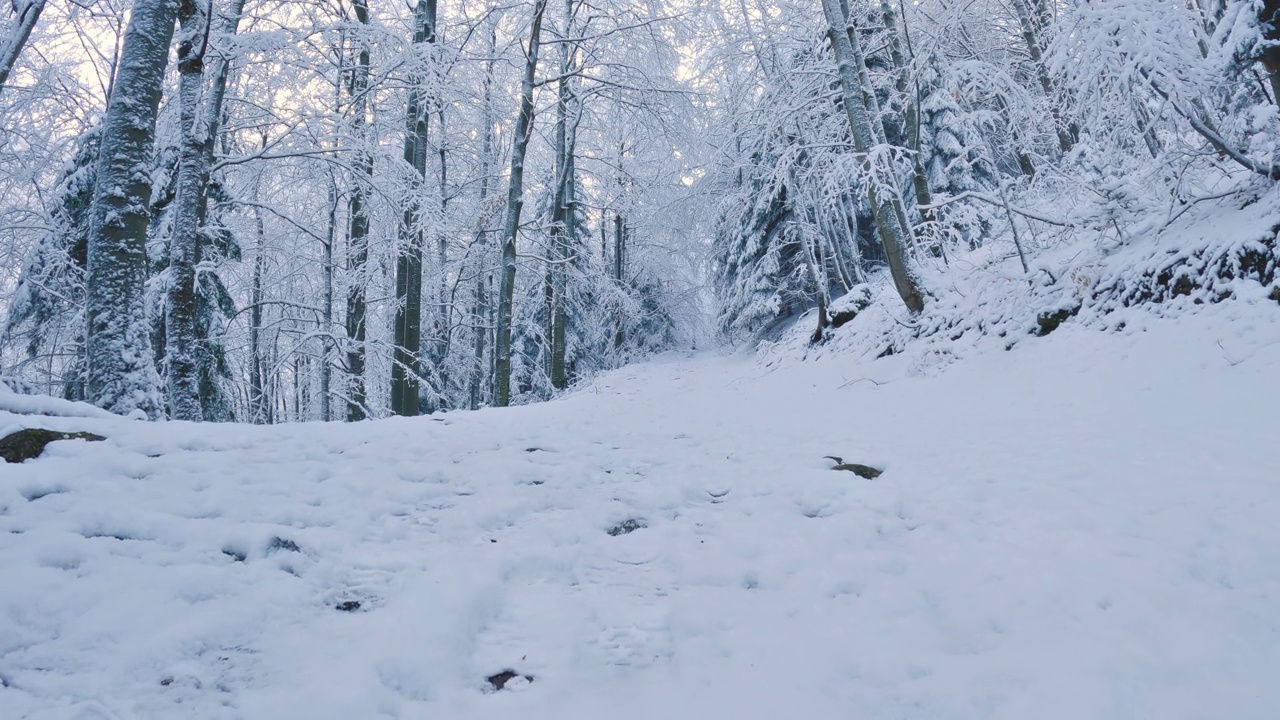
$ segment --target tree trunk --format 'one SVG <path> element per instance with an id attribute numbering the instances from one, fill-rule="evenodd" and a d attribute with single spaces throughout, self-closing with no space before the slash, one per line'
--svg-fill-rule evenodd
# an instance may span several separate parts
<path id="1" fill-rule="evenodd" d="M 333 251 L 336 233 L 338 201 L 336 179 L 330 174 L 329 209 L 326 236 L 323 249 L 322 321 L 323 325 L 321 357 L 319 363 L 319 386 L 320 420 L 327 422 L 332 420 L 331 386 L 332 382 L 332 367 L 330 359 L 330 334 L 333 328 L 334 311 L 334 278 L 335 272 Z"/>
<path id="2" fill-rule="evenodd" d="M 1049 106 L 1060 148 L 1064 154 L 1070 152 L 1074 144 L 1071 130 L 1063 120 L 1048 71 L 1043 59 L 1043 48 L 1032 9 L 1027 5 L 1026 0 L 1013 0 L 1013 5 L 1018 16 L 1023 38 L 1028 50 L 1036 74 Z"/>
<path id="3" fill-rule="evenodd" d="M 193 0 L 183 0 L 178 13 L 182 28 L 177 57 L 179 75 L 180 145 L 176 188 L 174 225 L 170 245 L 169 283 L 165 311 L 165 359 L 170 417 L 175 420 L 198 421 L 203 419 L 199 387 L 199 371 L 196 355 L 199 303 L 196 287 L 196 270 L 200 254 L 200 201 L 208 174 L 206 161 L 204 129 L 200 114 L 200 99 L 204 75 L 204 57 L 208 39 L 209 21 L 202 4 Z"/>
<path id="4" fill-rule="evenodd" d="M 567 352 L 567 267 L 576 239 L 576 212 L 574 207 L 576 183 L 574 158 L 577 124 L 577 118 L 570 119 L 570 108 L 575 99 L 571 79 L 569 75 L 574 63 L 573 47 L 569 41 L 573 34 L 574 0 L 565 0 L 565 38 L 561 48 L 560 79 L 558 83 L 557 120 L 555 139 L 557 180 L 553 213 L 551 288 L 553 301 L 550 310 L 551 336 L 551 368 L 550 377 L 553 388 L 560 390 L 567 386 L 566 356 Z"/>
<path id="5" fill-rule="evenodd" d="M 490 173 L 492 169 L 493 135 L 492 100 L 492 86 L 495 49 L 496 45 L 496 24 L 490 24 L 482 98 L 482 142 L 481 175 L 478 203 L 480 209 L 477 225 L 475 242 L 477 261 L 476 289 L 473 322 L 475 329 L 474 357 L 475 363 L 469 387 L 470 407 L 473 411 L 481 406 L 484 381 L 487 376 L 491 379 L 490 367 L 486 360 L 486 341 L 489 330 L 489 289 L 492 279 L 486 267 L 488 263 L 488 212 Z"/>
<path id="6" fill-rule="evenodd" d="M 170 247 L 170 283 L 165 301 L 165 353 L 171 417 L 190 420 L 221 419 L 221 397 L 207 367 L 200 367 L 198 347 L 207 341 L 207 328 L 198 321 L 204 302 L 199 296 L 196 272 L 201 262 L 210 201 L 210 168 L 213 163 L 231 62 L 224 52 L 214 54 L 210 63 L 208 48 L 214 23 L 199 0 L 183 0 L 178 10 L 182 34 L 178 47 L 180 124 L 181 139 L 173 234 Z M 222 20 L 216 37 L 235 36 L 245 0 L 234 0 Z M 213 81 L 202 107 L 200 100 L 204 76 L 212 74 Z"/>
<path id="7" fill-rule="evenodd" d="M 442 219 L 447 217 L 449 197 L 448 189 L 447 132 L 445 107 L 441 104 L 437 117 L 438 137 L 438 170 L 441 223 L 435 230 L 437 256 L 436 309 L 433 316 L 435 342 L 433 350 L 433 370 L 439 382 L 438 402 L 437 407 L 445 408 L 450 398 L 446 391 L 449 382 L 446 363 L 450 350 L 452 326 L 452 311 L 453 305 L 447 273 L 448 263 L 448 237 Z"/>
<path id="8" fill-rule="evenodd" d="M 620 286 L 623 282 L 625 249 L 625 220 L 621 213 L 615 213 L 614 223 L 613 278 Z"/>
<path id="9" fill-rule="evenodd" d="M 249 401 L 251 422 L 257 424 L 270 423 L 270 406 L 266 393 L 261 342 L 262 312 L 264 297 L 263 287 L 266 257 L 265 244 L 265 229 L 260 208 L 255 206 L 253 210 L 257 234 L 254 249 L 250 297 L 249 344 L 250 376 Z"/>
<path id="10" fill-rule="evenodd" d="M 1263 0 L 1259 13 L 1259 20 L 1263 33 L 1263 38 L 1268 42 L 1261 55 L 1261 60 L 1267 72 L 1274 102 L 1280 106 L 1280 0 Z"/>
<path id="11" fill-rule="evenodd" d="M 513 303 L 516 274 L 516 244 L 522 207 L 524 163 L 534 118 L 534 83 L 540 44 L 540 33 L 547 0 L 535 0 L 535 4 L 521 87 L 520 109 L 514 130 L 510 167 L 507 208 L 503 234 L 501 283 L 497 318 L 494 403 L 502 408 L 510 404 Z"/>
<path id="12" fill-rule="evenodd" d="M 121 55 L 103 126 L 88 241 L 88 271 L 86 285 L 86 333 L 88 390 L 91 401 L 113 412 L 126 413 L 138 408 L 154 418 L 160 414 L 162 406 L 149 338 L 149 325 L 144 305 L 144 284 L 147 274 L 145 241 L 150 217 L 151 173 L 156 118 L 178 6 L 174 0 L 136 0 L 123 43 Z"/>
<path id="13" fill-rule="evenodd" d="M 829 324 L 827 305 L 828 285 L 826 274 L 826 265 L 821 236 L 812 245 L 812 268 L 811 273 L 815 288 L 817 325 L 811 339 L 811 344 L 815 345 L 824 342 L 826 330 Z"/>
<path id="14" fill-rule="evenodd" d="M 429 122 L 429 102 L 421 89 L 427 77 L 416 68 L 411 74 L 406 117 L 406 132 L 403 148 L 403 158 L 412 168 L 415 176 L 403 217 L 396 271 L 396 309 L 393 332 L 394 340 L 390 403 L 392 412 L 400 415 L 413 416 L 419 413 L 419 384 L 422 373 L 421 352 L 422 264 L 424 237 L 422 212 L 419 203 L 425 178 Z M 435 44 L 436 0 L 418 0 L 414 9 L 414 51 L 419 54 L 423 45 Z"/>
<path id="15" fill-rule="evenodd" d="M 921 161 L 920 145 L 919 88 L 910 82 L 910 69 L 907 58 L 903 53 L 896 20 L 897 16 L 888 0 L 881 0 L 881 13 L 888 35 L 891 59 L 895 68 L 895 88 L 903 97 L 904 135 L 911 152 L 913 164 L 913 188 L 920 220 L 927 223 L 933 220 L 932 211 L 927 209 L 932 203 L 932 196 L 925 170 Z M 908 40 L 905 16 L 903 34 Z"/>
<path id="16" fill-rule="evenodd" d="M 904 251 L 910 242 L 910 228 L 903 225 L 901 218 L 905 216 L 900 200 L 895 192 L 877 192 L 877 185 L 894 186 L 894 179 L 873 177 L 877 169 L 867 161 L 867 154 L 875 144 L 876 134 L 872 116 L 866 103 L 869 89 L 860 75 L 860 67 L 865 74 L 865 61 L 856 32 L 849 32 L 849 19 L 844 14 L 837 0 L 823 0 L 823 7 L 829 26 L 829 38 L 837 64 L 845 109 L 857 153 L 873 174 L 868 180 L 868 197 L 896 289 L 910 311 L 919 313 L 924 307 L 923 297 Z"/>
<path id="17" fill-rule="evenodd" d="M 331 166 L 328 171 L 329 185 L 327 191 L 329 210 L 326 235 L 323 247 L 322 323 L 323 327 L 319 382 L 321 420 L 326 422 L 333 421 L 332 393 L 333 367 L 332 352 L 337 344 L 333 338 L 336 264 L 335 259 L 335 247 L 340 196 L 338 175 Z M 346 55 L 345 36 L 341 36 L 335 55 L 336 64 L 339 70 L 334 86 L 333 108 L 336 115 L 342 112 L 343 79 L 343 66 Z"/>
<path id="18" fill-rule="evenodd" d="M 4 37 L 0 39 L 0 91 L 1 93 L 27 41 L 46 4 L 46 0 L 14 0 L 13 5 L 14 15 L 12 21 L 6 29 Z"/>
<path id="19" fill-rule="evenodd" d="M 199 197 L 199 224 L 202 228 L 206 224 L 209 196 L 208 190 L 211 180 L 209 174 L 215 155 L 217 138 L 221 124 L 227 84 L 231 67 L 230 59 L 223 53 L 215 53 L 211 63 L 207 64 L 212 70 L 213 81 L 210 88 L 205 114 L 204 153 L 204 173 L 201 180 L 201 191 Z M 245 0 L 233 0 L 227 15 L 223 16 L 219 35 L 223 37 L 232 37 L 236 35 L 243 12 Z"/>
<path id="20" fill-rule="evenodd" d="M 369 39 L 362 34 L 359 40 L 359 49 L 349 88 L 352 99 L 352 127 L 359 144 L 354 161 L 355 176 L 349 203 L 348 287 L 346 312 L 348 393 L 347 402 L 347 420 L 357 421 L 367 417 L 365 374 L 366 356 L 366 303 L 369 219 L 368 210 L 368 193 L 373 171 L 373 159 L 368 148 L 367 125 L 368 102 L 367 97 L 370 68 Z M 366 0 L 352 0 L 355 13 L 363 31 L 367 29 L 370 21 Z"/>
<path id="21" fill-rule="evenodd" d="M 624 274 L 626 250 L 626 222 L 621 212 L 615 212 L 614 227 L 613 277 L 620 290 L 624 288 Z M 623 327 L 623 319 L 620 312 L 615 321 L 616 325 L 614 343 L 615 349 L 621 349 L 625 341 L 625 335 Z"/>

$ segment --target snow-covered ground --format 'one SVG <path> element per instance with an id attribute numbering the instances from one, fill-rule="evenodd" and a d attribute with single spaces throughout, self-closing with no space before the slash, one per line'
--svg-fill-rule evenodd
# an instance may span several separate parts
<path id="1" fill-rule="evenodd" d="M 874 360 L 836 353 L 771 369 L 741 356 L 669 357 L 607 375 L 567 398 L 538 406 L 349 425 L 206 426 L 0 414 L 0 435 L 24 425 L 95 431 L 107 442 L 56 442 L 41 460 L 0 467 L 0 717 L 69 720 L 471 718 L 743 718 L 1274 719 L 1280 701 L 1280 311 L 1260 302 L 1232 301 L 1173 319 L 1133 320 L 1119 333 L 1066 325 L 1046 338 L 1025 340 L 1006 353 L 998 339 L 937 363 L 936 348 Z M 832 469 L 828 454 L 886 469 L 875 481 Z M 485 678 L 508 669 L 527 676 L 494 693 Z M 645 526 L 612 536 L 608 531 L 629 519 Z"/>

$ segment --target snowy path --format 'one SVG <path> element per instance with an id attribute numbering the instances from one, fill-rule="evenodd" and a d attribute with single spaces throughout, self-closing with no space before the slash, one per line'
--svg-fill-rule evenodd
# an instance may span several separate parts
<path id="1" fill-rule="evenodd" d="M 41 417 L 44 426 L 100 431 L 107 443 L 56 443 L 40 461 L 0 467 L 0 718 L 60 719 L 653 718 L 1195 718 L 1270 719 L 1280 707 L 1280 382 L 1280 326 L 1268 311 L 1240 307 L 1111 335 L 1065 327 L 1050 337 L 925 371 L 930 358 L 829 359 L 767 371 L 751 361 L 710 356 L 663 360 L 613 373 L 565 400 L 534 407 L 342 426 L 218 427 Z M 826 454 L 887 468 L 874 482 L 831 470 Z M 535 679 L 487 693 L 485 677 L 509 668 Z M 0 434 L 34 420 L 0 413 Z M 631 518 L 647 526 L 615 536 L 606 531 Z"/>

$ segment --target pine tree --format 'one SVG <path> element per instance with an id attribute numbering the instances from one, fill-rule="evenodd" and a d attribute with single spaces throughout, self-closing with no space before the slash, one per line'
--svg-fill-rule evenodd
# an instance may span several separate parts
<path id="1" fill-rule="evenodd" d="M 922 93 L 921 103 L 920 154 L 933 192 L 955 195 L 968 191 L 986 191 L 996 186 L 996 170 L 992 165 L 978 126 L 955 100 L 959 92 L 955 79 L 942 71 L 940 61 L 934 56 L 922 70 L 919 77 Z"/>
<path id="2" fill-rule="evenodd" d="M 753 177 L 745 187 L 726 200 L 716 225 L 714 251 L 719 268 L 717 292 L 720 299 L 719 325 L 725 333 L 745 332 L 754 333 L 764 328 L 778 318 L 792 314 L 792 300 L 802 295 L 802 281 L 796 265 L 800 256 L 790 228 L 793 213 L 786 186 Z"/>
<path id="3" fill-rule="evenodd" d="M 13 16 L 10 22 L 0 30 L 0 91 L 1 93 L 46 4 L 46 0 L 11 0 Z"/>
<path id="4" fill-rule="evenodd" d="M 81 401 L 85 396 L 84 304 L 90 205 L 92 201 L 101 127 L 93 126 L 78 138 L 75 153 L 55 190 L 50 216 L 50 231 L 43 235 L 30 254 L 10 302 L 3 330 L 3 344 L 22 342 L 28 362 L 61 357 L 69 359 L 54 370 L 61 379 L 64 397 Z"/>

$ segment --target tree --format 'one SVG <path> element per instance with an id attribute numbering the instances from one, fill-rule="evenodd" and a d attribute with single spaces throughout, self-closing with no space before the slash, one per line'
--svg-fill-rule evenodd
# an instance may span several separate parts
<path id="1" fill-rule="evenodd" d="M 1261 29 L 1264 42 L 1260 55 L 1260 59 L 1266 70 L 1271 90 L 1272 101 L 1280 106 L 1280 0 L 1263 0 L 1258 7 L 1258 22 Z"/>
<path id="2" fill-rule="evenodd" d="M 568 267 L 573 247 L 576 243 L 577 227 L 575 149 L 576 135 L 581 109 L 573 90 L 574 45 L 569 40 L 574 35 L 574 0 L 566 0 L 564 7 L 564 27 L 559 72 L 554 146 L 555 154 L 555 176 L 552 218 L 552 235 L 548 287 L 552 300 L 548 315 L 551 329 L 550 376 L 552 387 L 559 390 L 567 386 L 566 364 L 568 311 L 566 300 Z"/>
<path id="3" fill-rule="evenodd" d="M 904 214 L 900 198 L 896 193 L 892 177 L 884 177 L 880 167 L 870 155 L 877 143 L 872 118 L 879 114 L 868 107 L 868 100 L 875 98 L 866 78 L 866 65 L 856 31 L 837 0 L 822 0 L 829 31 L 829 39 L 838 69 L 843 103 L 859 159 L 868 169 L 867 193 L 896 289 L 910 311 L 919 313 L 924 307 L 923 297 L 908 261 L 906 251 L 911 241 L 910 228 L 903 225 Z"/>
<path id="4" fill-rule="evenodd" d="M 46 0 L 12 0 L 12 17 L 0 32 L 0 92 L 2 92 L 6 83 L 46 4 Z"/>
<path id="5" fill-rule="evenodd" d="M 494 404 L 501 407 L 510 404 L 512 367 L 512 327 L 516 274 L 516 243 L 519 232 L 523 200 L 524 165 L 534 119 L 534 83 L 539 57 L 541 27 L 548 0 L 535 0 L 521 84 L 520 105 L 513 135 L 508 186 L 506 216 L 503 228 L 501 255 L 501 282 L 497 314 Z"/>
<path id="6" fill-rule="evenodd" d="M 15 294 L 10 298 L 3 334 L 6 343 L 21 342 L 28 362 L 49 361 L 49 377 L 58 377 L 64 398 L 76 400 L 85 400 L 84 301 L 90 209 L 94 192 L 99 143 L 100 127 L 91 127 L 78 138 L 75 155 L 65 169 L 55 190 L 49 230 L 41 237 L 26 261 Z M 60 356 L 70 357 L 69 362 L 55 372 L 53 359 Z"/>
<path id="7" fill-rule="evenodd" d="M 481 406 L 486 385 L 493 380 L 492 366 L 486 357 L 491 313 L 490 293 L 493 285 L 491 273 L 488 268 L 490 249 L 488 239 L 491 210 L 490 191 L 490 175 L 494 162 L 494 127 L 492 89 L 493 85 L 497 27 L 495 14 L 486 29 L 487 50 L 482 79 L 481 118 L 480 178 L 477 199 L 479 210 L 476 221 L 474 240 L 470 248 L 476 260 L 472 266 L 475 278 L 475 289 L 472 319 L 474 338 L 474 353 L 468 392 L 468 407 L 474 410 Z"/>
<path id="8" fill-rule="evenodd" d="M 228 314 L 235 307 L 218 277 L 200 268 L 207 246 L 221 246 L 224 255 L 238 256 L 239 250 L 227 231 L 209 227 L 211 185 L 210 172 L 231 62 L 222 54 L 213 59 L 213 81 L 205 103 L 201 103 L 213 20 L 198 0 L 184 0 L 178 12 L 182 32 L 178 42 L 179 100 L 179 151 L 168 267 L 164 322 L 165 358 L 170 418 L 195 421 L 230 418 L 231 414 L 218 387 L 219 376 L 225 373 L 225 355 L 221 345 L 209 339 L 211 305 Z M 233 0 L 229 13 L 222 20 L 219 38 L 235 35 L 245 0 Z"/>
<path id="9" fill-rule="evenodd" d="M 203 420 L 198 366 L 196 358 L 198 302 L 196 287 L 196 266 L 199 262 L 200 200 L 204 193 L 208 175 L 204 133 L 208 130 L 201 126 L 200 99 L 204 77 L 204 56 L 208 43 L 209 21 L 203 5 L 193 0 L 183 0 L 179 13 L 182 30 L 178 45 L 177 61 L 180 80 L 179 96 L 181 132 L 173 229 L 170 245 L 169 286 L 165 309 L 166 343 L 165 362 L 168 379 L 169 414 L 172 419 L 194 421 Z"/>
<path id="10" fill-rule="evenodd" d="M 412 416 L 419 414 L 419 382 L 422 375 L 421 343 L 422 275 L 423 270 L 424 220 L 420 199 L 425 184 L 431 99 L 424 95 L 423 88 L 427 78 L 420 68 L 410 74 L 410 86 L 406 111 L 406 125 L 403 157 L 414 176 L 403 216 L 396 269 L 396 308 L 394 324 L 394 352 L 391 370 L 391 412 L 401 415 Z M 430 48 L 436 42 L 436 0 L 418 0 L 414 9 L 413 63 L 417 67 L 424 59 L 416 56 L 420 48 Z"/>
<path id="11" fill-rule="evenodd" d="M 370 228 L 369 187 L 374 171 L 374 165 L 367 138 L 369 77 L 371 60 L 368 39 L 363 33 L 357 40 L 357 62 L 351 73 L 349 89 L 353 133 L 358 144 L 348 207 L 349 222 L 347 271 L 349 276 L 346 312 L 348 393 L 347 420 L 357 421 L 367 417 L 365 373 L 366 361 L 366 298 L 369 232 Z M 367 29 L 370 21 L 366 0 L 351 0 L 357 19 L 363 30 Z"/>
<path id="12" fill-rule="evenodd" d="M 138 409 L 152 417 L 158 416 L 162 405 L 156 374 L 151 362 L 146 315 L 143 305 L 143 285 L 146 273 L 145 243 L 149 218 L 148 204 L 151 193 L 149 170 L 162 83 L 177 12 L 177 3 L 172 0 L 136 0 L 123 43 L 113 91 L 104 119 L 87 251 L 86 337 L 88 398 L 103 408 L 122 414 Z"/>
<path id="13" fill-rule="evenodd" d="M 1023 37 L 1035 74 L 1046 99 L 1054 125 L 1055 133 L 1061 150 L 1064 154 L 1070 152 L 1075 142 L 1072 132 L 1063 119 L 1052 81 L 1043 56 L 1044 43 L 1041 37 L 1046 12 L 1034 13 L 1027 0 L 1013 0 L 1012 4 L 1019 20 Z"/>

